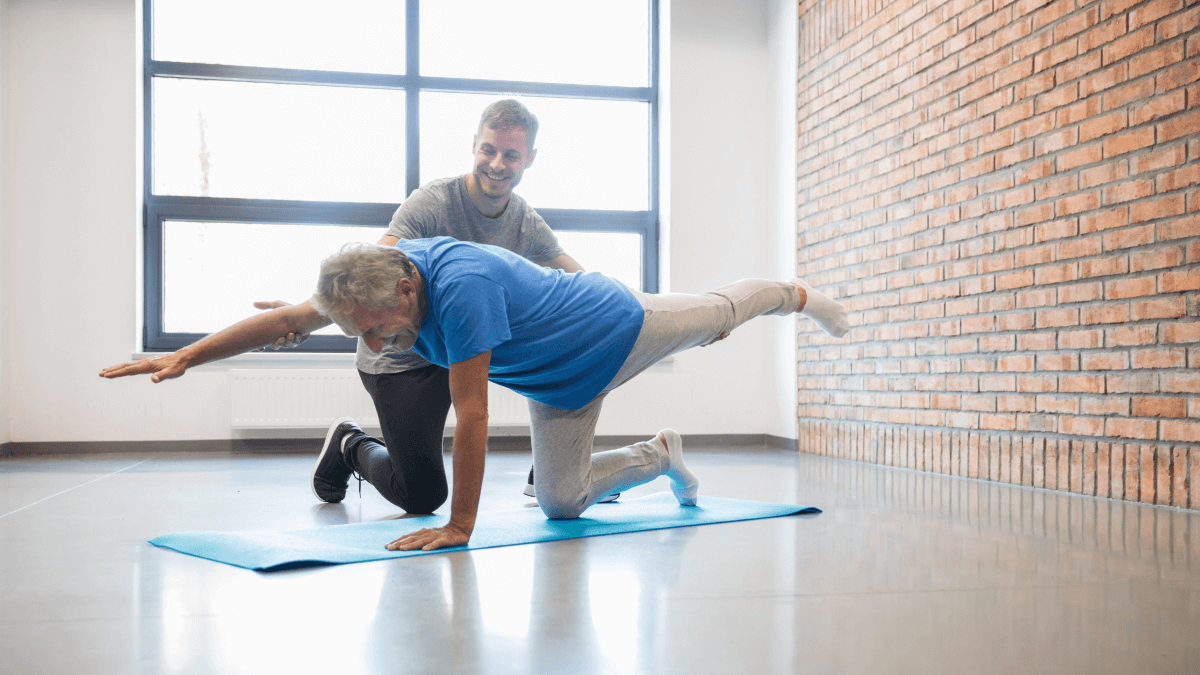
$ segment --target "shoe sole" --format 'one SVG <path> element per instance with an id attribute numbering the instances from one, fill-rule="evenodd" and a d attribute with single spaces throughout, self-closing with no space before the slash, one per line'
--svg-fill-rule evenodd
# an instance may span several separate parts
<path id="1" fill-rule="evenodd" d="M 315 483 L 317 469 L 320 465 L 326 453 L 329 449 L 332 438 L 337 429 L 342 423 L 349 422 L 354 423 L 353 418 L 346 416 L 337 418 L 330 425 L 321 450 L 311 472 L 310 487 L 315 497 L 320 501 L 326 503 L 335 503 L 333 502 L 327 502 L 319 496 Z M 340 452 L 341 448 L 336 449 Z"/>

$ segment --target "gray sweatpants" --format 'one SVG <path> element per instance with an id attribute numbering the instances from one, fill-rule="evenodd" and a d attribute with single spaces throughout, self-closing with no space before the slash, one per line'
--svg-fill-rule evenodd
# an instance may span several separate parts
<path id="1" fill-rule="evenodd" d="M 549 518 L 575 518 L 604 496 L 646 483 L 666 472 L 670 461 L 660 444 L 647 441 L 614 450 L 592 454 L 594 431 L 605 396 L 611 391 L 667 356 L 710 342 L 755 317 L 768 314 L 783 315 L 794 313 L 800 302 L 799 291 L 790 283 L 754 279 L 740 281 L 701 295 L 635 293 L 644 310 L 644 322 L 636 342 L 618 373 L 600 394 L 579 410 L 564 410 L 529 400 L 536 494 L 541 509 Z"/>

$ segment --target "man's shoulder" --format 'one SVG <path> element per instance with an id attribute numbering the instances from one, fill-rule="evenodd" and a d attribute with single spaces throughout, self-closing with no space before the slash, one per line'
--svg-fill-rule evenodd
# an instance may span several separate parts
<path id="1" fill-rule="evenodd" d="M 464 176 L 454 176 L 433 180 L 426 183 L 410 196 L 409 201 L 415 200 L 427 206 L 435 204 L 440 205 L 448 204 L 458 193 L 464 180 Z"/>

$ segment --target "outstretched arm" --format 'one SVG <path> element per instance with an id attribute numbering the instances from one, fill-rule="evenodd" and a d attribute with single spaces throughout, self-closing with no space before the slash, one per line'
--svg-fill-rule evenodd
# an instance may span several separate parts
<path id="1" fill-rule="evenodd" d="M 190 367 L 257 349 L 273 342 L 278 336 L 290 333 L 307 334 L 330 324 L 330 320 L 317 313 L 309 301 L 296 305 L 283 307 L 250 317 L 181 349 L 175 353 L 109 367 L 100 372 L 100 376 L 111 379 L 131 375 L 150 374 L 153 382 L 179 377 Z"/>
<path id="2" fill-rule="evenodd" d="M 449 370 L 451 396 L 456 414 L 453 460 L 453 487 L 450 521 L 443 527 L 418 530 L 385 545 L 390 550 L 411 550 L 419 548 L 430 550 L 467 544 L 473 531 L 477 513 L 485 465 L 488 415 L 488 378 L 491 350 L 465 361 L 451 364 Z"/>

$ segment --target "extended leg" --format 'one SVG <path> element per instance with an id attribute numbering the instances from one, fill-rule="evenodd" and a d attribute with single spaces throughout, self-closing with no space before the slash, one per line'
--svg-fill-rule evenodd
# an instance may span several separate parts
<path id="1" fill-rule="evenodd" d="M 787 315 L 802 310 L 805 299 L 804 292 L 793 283 L 751 279 L 737 282 L 704 294 L 637 294 L 638 299 L 645 311 L 643 327 L 631 352 L 621 369 L 604 390 L 610 391 L 665 357 L 693 347 L 709 344 L 723 333 L 732 333 L 735 328 L 755 317 L 763 315 Z"/>
<path id="2" fill-rule="evenodd" d="M 410 513 L 430 513 L 446 501 L 448 489 L 442 454 L 442 443 L 446 418 L 450 405 L 448 370 L 431 365 L 400 373 L 373 375 L 360 372 L 361 379 L 374 400 L 386 444 L 365 434 L 357 434 L 347 439 L 345 455 L 351 467 L 370 483 L 390 502 Z"/>

